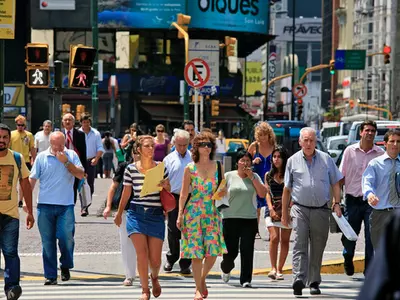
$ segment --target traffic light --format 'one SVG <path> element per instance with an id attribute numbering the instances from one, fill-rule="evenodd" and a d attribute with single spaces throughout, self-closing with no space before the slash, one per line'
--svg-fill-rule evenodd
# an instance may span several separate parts
<path id="1" fill-rule="evenodd" d="M 187 15 L 185 15 L 180 13 L 178 14 L 177 15 L 177 24 L 183 29 L 187 32 L 188 30 L 188 25 L 189 25 L 191 20 L 191 16 Z M 182 39 L 184 38 L 183 34 L 179 31 L 178 32 L 178 38 Z"/>
<path id="2" fill-rule="evenodd" d="M 335 74 L 335 60 L 330 60 L 329 66 L 330 70 L 330 74 L 333 75 Z"/>
<path id="3" fill-rule="evenodd" d="M 216 132 L 217 130 L 217 122 L 213 121 L 211 122 L 210 123 L 210 129 L 213 131 L 211 132 Z"/>
<path id="4" fill-rule="evenodd" d="M 92 83 L 94 75 L 94 71 L 92 69 L 93 64 L 96 57 L 97 51 L 95 48 L 82 45 L 70 45 L 70 56 L 69 79 L 69 88 L 85 89 L 89 89 Z"/>
<path id="5" fill-rule="evenodd" d="M 300 120 L 303 112 L 303 101 L 300 97 L 298 100 L 297 98 L 297 116 L 298 120 Z"/>
<path id="6" fill-rule="evenodd" d="M 26 52 L 26 57 L 25 61 L 27 65 L 26 74 L 27 78 L 26 81 L 26 85 L 30 88 L 48 88 L 50 82 L 49 59 L 49 49 L 48 44 L 38 43 L 29 43 L 25 46 Z"/>
<path id="7" fill-rule="evenodd" d="M 214 116 L 219 116 L 219 100 L 211 100 L 211 115 Z"/>
<path id="8" fill-rule="evenodd" d="M 390 54 L 385 54 L 384 57 L 384 64 L 390 64 Z"/>
<path id="9" fill-rule="evenodd" d="M 233 37 L 225 36 L 225 44 L 226 56 L 228 57 L 233 56 L 237 56 L 237 51 L 236 47 L 237 43 L 237 39 Z"/>
<path id="10" fill-rule="evenodd" d="M 276 104 L 277 108 L 277 112 L 279 113 L 283 113 L 283 105 L 284 105 L 282 101 L 278 101 Z"/>

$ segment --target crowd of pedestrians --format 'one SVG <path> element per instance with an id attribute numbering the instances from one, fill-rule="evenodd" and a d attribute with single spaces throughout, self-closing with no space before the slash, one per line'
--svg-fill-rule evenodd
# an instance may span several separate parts
<path id="1" fill-rule="evenodd" d="M 277 144 L 273 130 L 267 122 L 260 122 L 255 129 L 255 140 L 249 147 L 238 151 L 233 171 L 225 172 L 222 164 L 224 137 L 222 131 L 216 137 L 208 128 L 196 133 L 193 122 L 185 121 L 180 129 L 174 130 L 174 135 L 169 139 L 162 124 L 158 125 L 154 136 L 143 134 L 137 124 L 132 125 L 120 144 L 107 131 L 103 137 L 91 125 L 91 115 L 81 114 L 80 128 L 76 128 L 73 114 L 65 114 L 62 120 L 63 130 L 53 132 L 51 121 L 44 121 L 42 130 L 34 136 L 26 130 L 26 119 L 22 116 L 15 118 L 16 130 L 12 131 L 5 124 L 0 124 L 0 172 L 2 200 L 0 204 L 2 250 L 5 260 L 5 292 L 8 300 L 17 300 L 22 292 L 19 282 L 20 270 L 18 251 L 19 205 L 27 212 L 26 225 L 29 230 L 33 226 L 32 191 L 39 179 L 36 215 L 41 238 L 45 285 L 57 285 L 57 239 L 61 256 L 59 260 L 62 281 L 68 281 L 74 264 L 75 207 L 79 188 L 86 179 L 93 195 L 97 166 L 101 158 L 105 177 L 110 178 L 112 169 L 114 174 L 103 213 L 105 219 L 115 210 L 114 222 L 119 228 L 122 259 L 125 271 L 124 286 L 131 286 L 138 272 L 142 289 L 140 300 L 148 300 L 152 295 L 157 298 L 163 293 L 159 280 L 160 269 L 170 273 L 178 262 L 181 275 L 193 274 L 195 286 L 194 299 L 201 300 L 208 297 L 207 278 L 219 255 L 223 257 L 220 266 L 222 280 L 227 283 L 240 250 L 240 284 L 245 288 L 251 288 L 255 239 L 261 230 L 269 230 L 271 270 L 267 276 L 274 280 L 283 280 L 283 269 L 288 255 L 290 236 L 293 235 L 293 294 L 299 297 L 306 286 L 312 295 L 320 294 L 322 257 L 327 243 L 331 210 L 340 218 L 342 214 L 341 189 L 345 186 L 344 215 L 358 235 L 364 221 L 366 245 L 365 275 L 385 231 L 385 227 L 400 204 L 399 191 L 396 186 L 400 170 L 400 131 L 389 130 L 384 137 L 386 152 L 373 145 L 377 127 L 373 121 L 365 121 L 361 126 L 361 141 L 347 148 L 339 169 L 329 155 L 316 149 L 316 131 L 309 127 L 301 128 L 299 140 L 301 150 L 289 157 L 286 148 Z M 163 162 L 164 167 L 163 179 L 158 184 L 161 191 L 141 196 L 146 173 Z M 353 275 L 355 243 L 342 236 L 346 275 Z M 176 208 L 166 212 L 161 201 L 163 192 L 172 194 Z M 161 265 L 163 243 L 166 237 L 169 246 L 165 266 Z M 264 210 L 265 228 L 259 228 L 262 207 Z M 81 204 L 81 217 L 89 214 L 88 207 Z M 120 162 L 116 168 L 114 161 L 117 157 Z M 18 200 L 17 185 L 21 191 Z M 220 206 L 218 201 L 224 201 L 225 205 Z"/>

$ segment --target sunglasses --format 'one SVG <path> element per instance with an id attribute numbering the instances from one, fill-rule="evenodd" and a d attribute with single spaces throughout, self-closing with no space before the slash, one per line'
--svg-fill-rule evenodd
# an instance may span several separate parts
<path id="1" fill-rule="evenodd" d="M 163 130 L 157 130 L 157 132 L 163 133 L 165 131 Z"/>
<path id="2" fill-rule="evenodd" d="M 16 126 L 21 127 L 25 126 L 25 124 L 16 124 Z"/>
<path id="3" fill-rule="evenodd" d="M 204 147 L 212 148 L 213 146 L 214 145 L 210 142 L 200 142 L 199 145 L 199 147 L 205 148 Z"/>

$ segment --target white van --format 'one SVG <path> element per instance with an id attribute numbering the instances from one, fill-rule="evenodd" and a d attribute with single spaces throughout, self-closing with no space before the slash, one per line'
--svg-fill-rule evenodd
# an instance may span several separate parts
<path id="1" fill-rule="evenodd" d="M 380 120 L 376 120 L 377 128 L 376 139 L 379 140 L 383 140 L 383 137 L 388 130 L 391 129 L 396 128 L 400 128 L 400 121 L 392 121 Z M 353 123 L 350 129 L 348 137 L 348 144 L 352 144 L 360 140 L 360 128 L 363 121 L 356 121 L 358 122 L 353 122 Z"/>

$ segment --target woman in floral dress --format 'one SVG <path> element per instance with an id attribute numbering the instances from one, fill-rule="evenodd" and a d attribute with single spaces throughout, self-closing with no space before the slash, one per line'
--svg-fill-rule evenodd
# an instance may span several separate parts
<path id="1" fill-rule="evenodd" d="M 192 259 L 193 274 L 196 285 L 195 300 L 201 300 L 207 298 L 208 294 L 206 283 L 206 278 L 215 263 L 217 256 L 222 256 L 226 251 L 226 246 L 223 238 L 222 223 L 221 216 L 215 205 L 215 201 L 211 199 L 218 187 L 218 168 L 217 164 L 213 159 L 215 151 L 215 139 L 211 133 L 206 132 L 202 132 L 194 138 L 192 152 L 193 163 L 190 163 L 185 169 L 181 193 L 179 203 L 179 213 L 177 221 L 177 226 L 182 230 L 181 249 L 181 258 L 185 258 Z M 219 198 L 226 194 L 226 187 L 218 193 Z M 224 178 L 224 172 L 221 166 L 221 173 L 220 177 Z M 186 202 L 191 187 L 191 194 L 190 199 Z"/>

